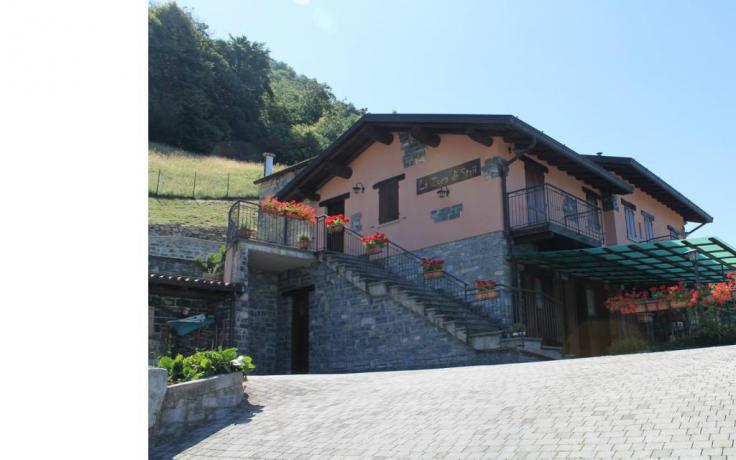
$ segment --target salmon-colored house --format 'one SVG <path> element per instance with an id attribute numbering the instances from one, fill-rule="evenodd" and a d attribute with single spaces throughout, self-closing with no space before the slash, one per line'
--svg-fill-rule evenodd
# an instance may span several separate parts
<path id="1" fill-rule="evenodd" d="M 314 223 L 288 222 L 274 224 L 269 216 L 250 217 L 259 227 L 245 236 L 251 244 L 277 229 L 279 244 L 295 247 L 300 238 L 306 251 L 316 254 L 311 276 L 310 294 L 292 300 L 301 306 L 301 315 L 314 314 L 319 303 L 334 318 L 353 302 L 327 292 L 327 283 L 347 280 L 356 304 L 364 298 L 388 299 L 448 337 L 452 336 L 477 355 L 442 361 L 391 363 L 375 356 L 374 365 L 350 365 L 352 359 L 330 352 L 308 352 L 308 360 L 321 362 L 319 370 L 417 367 L 482 362 L 490 351 L 540 357 L 585 356 L 603 354 L 618 335 L 619 325 L 602 306 L 603 300 L 626 285 L 660 282 L 655 274 L 633 276 L 643 267 L 603 275 L 601 265 L 584 272 L 579 264 L 565 256 L 622 247 L 646 251 L 672 240 L 686 239 L 685 223 L 712 223 L 711 216 L 633 158 L 603 155 L 582 155 L 516 117 L 508 115 L 451 115 L 369 114 L 362 117 L 323 153 L 312 159 L 260 179 L 261 196 L 307 203 L 318 209 L 317 216 L 344 214 L 350 220 L 343 232 L 327 228 L 323 216 Z M 413 349 L 401 347 L 413 340 L 411 331 L 393 348 L 374 343 L 371 334 L 379 336 L 380 311 L 373 318 L 361 316 L 371 329 L 350 324 L 334 327 L 375 351 L 411 355 Z M 300 327 L 293 318 L 289 327 L 294 341 L 316 347 L 324 324 L 311 317 Z M 440 277 L 427 277 L 420 258 L 441 259 L 444 263 Z M 379 232 L 389 240 L 374 252 L 360 238 Z M 231 240 L 237 239 L 235 226 L 243 226 L 244 204 L 231 213 Z M 496 283 L 493 295 L 476 287 L 476 281 Z M 238 257 L 233 248 L 229 268 L 235 274 Z M 280 270 L 306 270 L 283 263 Z M 316 274 L 319 265 L 331 275 Z M 342 368 L 334 363 L 343 359 L 349 363 Z M 291 315 L 298 314 L 287 304 Z"/>

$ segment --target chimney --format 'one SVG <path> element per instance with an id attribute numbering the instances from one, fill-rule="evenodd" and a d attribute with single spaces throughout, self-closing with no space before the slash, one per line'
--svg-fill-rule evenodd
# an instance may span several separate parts
<path id="1" fill-rule="evenodd" d="M 604 154 L 601 152 L 597 152 L 596 154 L 597 156 L 601 156 Z"/>
<path id="2" fill-rule="evenodd" d="M 271 175 L 273 171 L 273 163 L 275 155 L 272 153 L 265 152 L 264 154 L 263 152 L 264 162 L 264 177 Z"/>

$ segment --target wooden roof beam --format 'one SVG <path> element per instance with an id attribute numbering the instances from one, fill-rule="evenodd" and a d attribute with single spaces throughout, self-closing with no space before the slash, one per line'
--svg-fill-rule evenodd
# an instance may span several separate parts
<path id="1" fill-rule="evenodd" d="M 425 145 L 433 147 L 438 147 L 441 141 L 441 137 L 437 134 L 424 128 L 414 127 L 411 131 L 412 136 L 419 142 Z"/>
<path id="2" fill-rule="evenodd" d="M 393 141 L 393 135 L 391 131 L 387 129 L 371 126 L 366 127 L 366 135 L 372 140 L 386 145 L 390 145 Z"/>
<path id="3" fill-rule="evenodd" d="M 484 146 L 488 147 L 492 146 L 493 142 L 493 137 L 490 133 L 486 132 L 478 131 L 474 130 L 470 130 L 467 132 L 467 136 L 474 141 L 479 143 Z"/>

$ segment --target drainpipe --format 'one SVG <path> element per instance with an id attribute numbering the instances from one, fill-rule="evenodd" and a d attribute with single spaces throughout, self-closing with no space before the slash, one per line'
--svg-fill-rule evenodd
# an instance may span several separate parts
<path id="1" fill-rule="evenodd" d="M 501 180 L 502 206 L 504 234 L 509 252 L 508 257 L 511 263 L 511 286 L 514 290 L 518 288 L 518 270 L 517 265 L 513 257 L 514 253 L 513 241 L 511 235 L 510 215 L 509 206 L 507 195 L 507 176 L 510 169 L 510 165 L 521 158 L 536 146 L 536 137 L 532 137 L 532 139 L 528 146 L 516 149 L 512 147 L 511 151 L 513 158 L 501 166 L 500 174 Z"/>

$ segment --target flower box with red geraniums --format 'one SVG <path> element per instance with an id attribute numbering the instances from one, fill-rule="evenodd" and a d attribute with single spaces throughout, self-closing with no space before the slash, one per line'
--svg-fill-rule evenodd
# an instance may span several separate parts
<path id="1" fill-rule="evenodd" d="M 329 233 L 330 232 L 337 233 L 343 231 L 346 224 L 350 223 L 350 219 L 342 214 L 338 214 L 333 216 L 329 216 L 325 218 L 325 225 Z"/>
<path id="2" fill-rule="evenodd" d="M 439 278 L 443 276 L 444 260 L 440 259 L 421 258 L 421 262 L 423 273 L 424 278 L 427 279 Z"/>
<path id="3" fill-rule="evenodd" d="M 497 282 L 490 280 L 475 280 L 476 294 L 476 299 L 479 300 L 492 299 L 497 297 L 497 290 L 496 292 Z"/>
<path id="4" fill-rule="evenodd" d="M 384 246 L 389 242 L 385 234 L 378 232 L 368 236 L 361 237 L 361 240 L 364 246 L 366 254 L 370 255 L 379 254 Z"/>
<path id="5" fill-rule="evenodd" d="M 289 217 L 294 219 L 307 221 L 316 222 L 315 209 L 303 203 L 293 201 L 283 202 L 273 198 L 268 198 L 261 201 L 260 206 L 261 210 L 265 213 L 274 216 Z"/>

